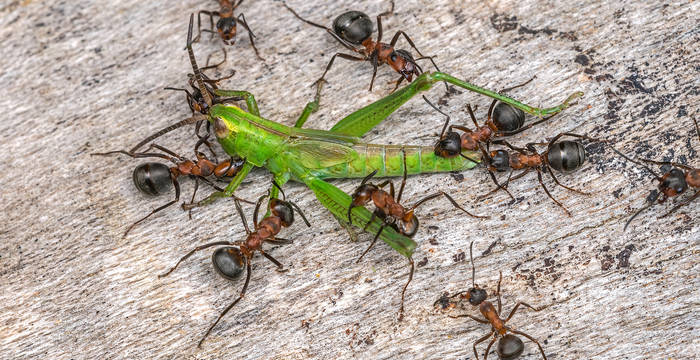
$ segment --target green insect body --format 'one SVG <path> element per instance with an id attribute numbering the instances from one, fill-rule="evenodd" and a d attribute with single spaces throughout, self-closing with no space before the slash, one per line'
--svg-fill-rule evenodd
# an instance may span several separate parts
<path id="1" fill-rule="evenodd" d="M 408 172 L 413 174 L 471 169 L 475 166 L 474 162 L 459 157 L 448 159 L 437 157 L 429 147 L 363 144 L 359 138 L 377 125 L 407 101 L 420 92 L 428 90 L 436 83 L 442 81 L 497 99 L 536 116 L 548 116 L 559 112 L 566 108 L 573 99 L 582 96 L 581 92 L 574 93 L 560 105 L 546 109 L 535 108 L 503 95 L 476 86 L 440 72 L 424 73 L 409 85 L 343 118 L 329 131 L 300 128 L 312 113 L 319 108 L 319 96 L 306 106 L 293 128 L 261 117 L 254 96 L 247 91 L 215 90 L 217 96 L 240 97 L 245 99 L 248 111 L 235 106 L 217 104 L 211 107 L 207 120 L 212 123 L 218 140 L 227 154 L 245 159 L 245 164 L 223 192 L 216 192 L 193 206 L 207 205 L 219 198 L 231 196 L 253 167 L 265 167 L 272 173 L 276 182 L 281 186 L 291 179 L 303 182 L 315 193 L 320 202 L 339 219 L 346 218 L 351 196 L 322 180 L 326 178 L 363 177 L 377 169 L 380 176 L 398 176 L 404 173 L 400 149 L 406 150 Z M 385 227 L 379 237 L 401 254 L 410 258 L 416 246 L 413 240 L 399 233 L 392 227 Z M 363 207 L 356 207 L 352 209 L 353 223 L 375 233 L 380 230 L 381 222 L 377 219 L 371 221 L 371 213 Z M 479 153 L 463 152 L 469 158 L 479 161 Z M 278 191 L 274 186 L 270 192 L 270 197 L 277 197 Z M 195 68 L 194 57 L 191 53 L 191 59 Z"/>

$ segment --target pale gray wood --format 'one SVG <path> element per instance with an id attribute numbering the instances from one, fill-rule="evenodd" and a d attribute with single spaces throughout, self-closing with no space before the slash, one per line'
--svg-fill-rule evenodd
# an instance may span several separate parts
<path id="1" fill-rule="evenodd" d="M 621 226 L 655 185 L 647 173 L 590 144 L 590 162 L 578 172 L 558 177 L 566 184 L 595 194 L 586 198 L 550 185 L 552 192 L 574 213 L 569 218 L 546 197 L 533 175 L 511 186 L 519 201 L 511 206 L 503 193 L 477 204 L 475 198 L 492 187 L 483 168 L 464 173 L 462 182 L 447 174 L 410 177 L 404 197 L 410 201 L 430 190 L 441 188 L 479 214 L 492 214 L 490 221 L 465 218 L 441 200 L 422 207 L 416 261 L 428 260 L 417 272 L 407 294 L 405 321 L 397 321 L 400 288 L 406 279 L 406 261 L 381 243 L 358 264 L 354 263 L 370 240 L 366 234 L 355 244 L 307 190 L 297 183 L 286 186 L 287 196 L 300 204 L 314 224 L 309 230 L 299 223 L 282 233 L 296 243 L 274 250 L 274 256 L 290 268 L 286 273 L 275 272 L 269 262 L 256 258 L 248 295 L 216 328 L 200 350 L 195 344 L 217 315 L 238 293 L 243 282 L 229 283 L 213 273 L 208 252 L 194 256 L 168 278 L 156 278 L 195 244 L 243 238 L 243 229 L 230 201 L 195 211 L 192 221 L 176 207 L 160 213 L 123 238 L 125 227 L 168 199 L 144 197 L 133 188 L 130 177 L 136 162 L 124 157 L 98 158 L 89 153 L 128 147 L 152 132 L 189 115 L 183 94 L 160 90 L 165 86 L 184 86 L 189 66 L 184 47 L 188 14 L 195 10 L 216 8 L 213 1 L 7 1 L 0 7 L 2 50 L 2 145 L 5 167 L 0 176 L 2 218 L 0 256 L 0 353 L 2 358 L 256 358 L 267 359 L 402 358 L 473 358 L 471 344 L 489 329 L 468 319 L 452 319 L 431 305 L 442 293 L 463 290 L 470 286 L 469 241 L 476 241 L 477 282 L 493 294 L 500 269 L 505 312 L 518 301 L 549 307 L 537 314 L 523 309 L 509 324 L 540 339 L 549 359 L 693 359 L 698 351 L 698 201 L 668 218 L 656 220 L 668 204 L 642 214 L 626 233 Z M 398 29 L 406 30 L 425 54 L 433 54 L 444 71 L 496 90 L 538 76 L 532 83 L 511 93 L 531 104 L 554 105 L 576 89 L 587 93 L 577 104 L 545 125 L 512 140 L 520 145 L 568 130 L 613 140 L 622 151 L 660 159 L 677 159 L 699 167 L 699 141 L 691 122 L 698 114 L 698 17 L 700 6 L 694 1 L 555 2 L 551 1 L 399 1 L 394 15 L 384 20 L 386 40 Z M 254 92 L 265 117 L 290 125 L 314 92 L 310 87 L 334 52 L 342 50 L 325 32 L 301 23 L 274 1 L 245 1 L 240 9 L 255 32 L 264 63 L 256 59 L 243 29 L 222 71 L 238 70 L 224 86 Z M 373 93 L 367 92 L 371 71 L 368 65 L 338 60 L 330 73 L 319 113 L 306 126 L 325 129 L 345 115 L 389 93 L 397 76 L 386 67 L 380 68 Z M 365 138 L 378 143 L 432 144 L 443 119 L 415 98 Z M 312 21 L 326 24 L 346 9 L 364 10 L 373 17 L 388 7 L 387 2 L 289 2 Z M 457 122 L 467 122 L 465 103 L 476 104 L 482 120 L 490 100 L 470 93 L 450 97 L 445 108 Z M 257 170 L 239 195 L 255 199 L 268 186 L 268 174 Z M 180 131 L 157 142 L 184 152 L 191 148 L 191 131 Z M 221 44 L 205 36 L 195 50 L 201 62 Z M 350 192 L 360 181 L 340 179 L 333 183 Z M 525 359 L 540 359 L 536 347 L 527 341 Z M 436 101 L 445 91 L 437 85 L 428 96 Z M 183 199 L 189 196 L 193 182 L 183 181 Z"/>

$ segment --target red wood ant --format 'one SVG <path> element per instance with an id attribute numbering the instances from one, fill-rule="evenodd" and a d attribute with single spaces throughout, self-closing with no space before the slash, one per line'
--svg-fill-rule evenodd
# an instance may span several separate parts
<path id="1" fill-rule="evenodd" d="M 202 10 L 198 12 L 198 34 L 194 41 L 198 41 L 202 31 L 213 33 L 218 32 L 225 45 L 234 45 L 237 33 L 237 24 L 239 24 L 247 30 L 252 47 L 256 55 L 261 60 L 265 61 L 260 55 L 254 43 L 255 36 L 248 25 L 243 12 L 234 18 L 234 11 L 244 0 L 239 0 L 238 2 L 226 0 L 219 0 L 220 9 L 217 11 L 212 11 Z M 201 30 L 201 13 L 210 17 L 210 29 Z M 220 17 L 216 24 L 216 32 L 214 29 L 214 16 Z"/>
<path id="2" fill-rule="evenodd" d="M 165 273 L 158 276 L 161 278 L 167 276 L 175 270 L 181 262 L 187 259 L 196 252 L 215 246 L 226 246 L 216 249 L 212 255 L 212 262 L 217 273 L 228 280 L 235 280 L 241 276 L 244 266 L 246 270 L 246 279 L 238 298 L 225 308 L 206 332 L 198 343 L 198 348 L 217 324 L 245 295 L 251 276 L 251 261 L 256 251 L 261 253 L 267 259 L 276 265 L 279 271 L 284 271 L 284 266 L 269 254 L 261 248 L 264 243 L 282 245 L 291 244 L 292 240 L 275 237 L 283 227 L 290 227 L 294 222 L 294 211 L 298 212 L 307 226 L 311 226 L 301 210 L 295 203 L 286 200 L 286 196 L 277 183 L 273 181 L 273 185 L 279 189 L 283 196 L 283 200 L 270 197 L 267 207 L 272 214 L 258 222 L 258 215 L 262 202 L 269 197 L 269 193 L 262 196 L 257 200 L 253 216 L 254 231 L 250 231 L 239 201 L 234 198 L 235 206 L 242 220 L 247 236 L 244 241 L 218 241 L 198 246 L 185 255 L 170 269 Z"/>
<path id="3" fill-rule="evenodd" d="M 394 1 L 392 0 L 390 10 L 377 15 L 377 22 L 378 32 L 377 41 L 373 41 L 371 36 L 373 24 L 368 15 L 359 11 L 349 11 L 340 15 L 334 20 L 332 29 L 305 19 L 284 3 L 283 4 L 295 17 L 308 24 L 325 30 L 343 46 L 360 55 L 356 56 L 342 53 L 336 53 L 329 62 L 323 74 L 316 82 L 317 85 L 324 80 L 326 74 L 331 67 L 336 57 L 354 61 L 368 61 L 372 63 L 374 69 L 369 89 L 371 92 L 376 75 L 378 66 L 386 63 L 402 76 L 396 82 L 395 91 L 404 79 L 410 83 L 414 75 L 420 75 L 422 70 L 415 60 L 429 59 L 435 68 L 440 71 L 431 57 L 423 56 L 408 35 L 402 30 L 397 31 L 389 44 L 380 42 L 383 34 L 381 18 L 394 12 Z M 408 50 L 394 48 L 400 36 L 403 36 L 421 58 L 414 59 Z"/>
<path id="4" fill-rule="evenodd" d="M 674 162 L 662 162 L 645 159 L 641 161 L 657 165 L 662 165 L 662 171 L 666 172 L 661 176 L 645 165 L 613 149 L 620 155 L 626 159 L 647 169 L 659 183 L 658 190 L 652 190 L 646 200 L 647 205 L 638 210 L 626 223 L 623 230 L 625 230 L 634 219 L 643 211 L 653 206 L 656 202 L 663 203 L 668 199 L 683 194 L 690 187 L 697 189 L 692 196 L 676 205 L 669 211 L 658 218 L 663 218 L 668 216 L 683 206 L 687 205 L 699 197 L 700 197 L 700 168 L 695 168 L 682 164 Z M 700 139 L 700 126 L 698 126 L 698 122 L 694 119 L 697 134 Z M 672 168 L 665 170 L 668 167 Z"/>
<path id="5" fill-rule="evenodd" d="M 500 291 L 502 278 L 502 272 L 499 271 L 499 278 L 496 295 L 498 308 L 496 309 L 491 301 L 487 301 L 487 294 L 486 290 L 479 288 L 474 282 L 475 270 L 472 253 L 473 242 L 470 243 L 470 258 L 472 265 L 472 287 L 467 291 L 462 291 L 448 297 L 450 299 L 459 296 L 467 301 L 473 306 L 478 306 L 484 320 L 469 314 L 465 314 L 449 317 L 454 318 L 468 317 L 482 324 L 491 324 L 491 332 L 485 336 L 478 339 L 473 345 L 474 354 L 476 359 L 479 359 L 476 346 L 493 335 L 493 338 L 488 345 L 484 354 L 484 360 L 486 360 L 491 347 L 498 338 L 499 340 L 496 350 L 500 359 L 505 360 L 510 360 L 515 359 L 523 353 L 524 349 L 524 344 L 515 334 L 521 335 L 529 339 L 537 345 L 541 353 L 544 360 L 547 359 L 543 349 L 537 340 L 530 335 L 507 326 L 506 324 L 514 315 L 521 305 L 526 307 L 536 312 L 541 311 L 544 307 L 537 309 L 524 302 L 518 302 L 513 308 L 507 318 L 503 319 L 500 316 L 502 308 Z M 444 297 L 434 303 L 434 307 L 439 303 L 446 303 Z"/>
<path id="6" fill-rule="evenodd" d="M 210 161 L 202 152 L 196 152 L 197 161 L 189 160 L 157 144 L 152 144 L 144 153 L 133 153 L 122 150 L 91 154 L 103 156 L 117 154 L 123 154 L 135 158 L 161 158 L 171 162 L 175 165 L 170 167 L 161 163 L 153 162 L 141 164 L 134 169 L 133 176 L 134 185 L 143 193 L 150 195 L 159 195 L 169 191 L 171 184 L 175 189 L 175 199 L 157 208 L 131 225 L 125 232 L 123 236 L 127 235 L 134 227 L 156 213 L 178 202 L 180 197 L 180 189 L 178 178 L 182 176 L 189 176 L 195 180 L 195 186 L 192 196 L 191 202 L 193 202 L 197 191 L 200 180 L 220 191 L 222 190 L 206 178 L 212 175 L 217 178 L 234 176 L 244 164 L 243 160 L 233 158 L 217 163 Z M 152 147 L 165 153 L 148 152 Z"/>
<path id="7" fill-rule="evenodd" d="M 424 197 L 409 208 L 404 207 L 401 203 L 402 194 L 406 183 L 407 169 L 405 150 L 402 149 L 403 159 L 403 178 L 399 189 L 398 196 L 396 196 L 393 182 L 387 180 L 377 185 L 367 182 L 377 173 L 377 169 L 366 176 L 351 197 L 352 201 L 348 210 L 348 222 L 352 224 L 351 211 L 353 207 L 368 205 L 370 201 L 374 203 L 375 209 L 368 224 L 376 218 L 382 219 L 383 223 L 369 246 L 363 253 L 357 261 L 359 262 L 375 244 L 384 228 L 390 226 L 400 233 L 408 237 L 413 237 L 418 230 L 419 222 L 414 212 L 417 207 L 441 195 L 446 197 L 454 206 L 468 215 L 475 218 L 490 218 L 486 216 L 475 216 L 463 208 L 449 195 L 443 191 L 439 191 L 433 194 Z M 405 291 L 412 279 L 414 271 L 414 261 L 409 257 L 409 262 L 411 267 L 408 280 L 403 289 L 401 294 L 400 319 L 403 315 Z M 387 193 L 383 188 L 388 184 L 391 192 Z"/>
<path id="8" fill-rule="evenodd" d="M 561 203 L 552 196 L 542 180 L 542 173 L 546 171 L 552 178 L 556 184 L 570 191 L 584 195 L 590 194 L 561 184 L 555 175 L 552 169 L 562 172 L 571 172 L 581 167 L 585 161 L 585 149 L 580 142 L 568 140 L 557 142 L 563 136 L 575 137 L 591 141 L 604 142 L 590 137 L 566 132 L 558 134 L 547 143 L 528 143 L 525 148 L 516 147 L 504 140 L 496 140 L 491 143 L 507 146 L 516 153 L 510 153 L 504 150 L 489 151 L 481 149 L 490 177 L 497 187 L 490 192 L 480 197 L 482 199 L 499 190 L 504 190 L 513 199 L 512 195 L 507 189 L 507 185 L 510 181 L 521 178 L 534 169 L 537 173 L 539 183 L 549 197 L 571 217 L 571 213 Z M 511 170 L 505 185 L 499 184 L 494 175 L 494 171 L 501 172 Z M 534 145 L 547 145 L 547 149 L 539 154 Z M 514 170 L 524 170 L 517 175 L 512 176 Z"/>
<path id="9" fill-rule="evenodd" d="M 525 115 L 523 111 L 504 103 L 493 100 L 488 110 L 487 119 L 484 125 L 479 125 L 474 114 L 472 107 L 467 103 L 467 110 L 476 129 L 473 130 L 461 125 L 448 125 L 451 118 L 423 95 L 424 100 L 434 109 L 446 117 L 439 139 L 434 150 L 437 156 L 448 158 L 463 156 L 462 151 L 478 151 L 483 143 L 490 141 L 493 137 L 503 137 L 517 134 L 552 118 L 554 115 L 539 120 L 524 127 Z M 501 90 L 501 93 L 509 91 L 525 85 L 532 81 L 534 77 L 525 83 Z M 461 136 L 452 129 L 462 130 Z M 568 98 L 565 102 L 566 105 L 572 98 Z"/>

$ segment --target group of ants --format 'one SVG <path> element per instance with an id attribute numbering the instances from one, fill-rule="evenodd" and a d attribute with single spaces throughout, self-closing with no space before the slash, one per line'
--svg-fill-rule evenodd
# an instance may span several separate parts
<path id="1" fill-rule="evenodd" d="M 548 197 L 568 215 L 566 207 L 552 196 L 542 179 L 542 173 L 548 173 L 556 185 L 578 194 L 588 194 L 560 183 L 554 172 L 572 172 L 585 163 L 585 149 L 579 140 L 559 140 L 566 137 L 604 143 L 623 158 L 645 168 L 658 182 L 658 188 L 651 191 L 644 206 L 631 216 L 625 225 L 625 229 L 642 211 L 684 193 L 690 188 L 696 189 L 694 194 L 677 204 L 662 217 L 667 216 L 700 197 L 700 170 L 680 163 L 632 158 L 615 149 L 607 141 L 567 132 L 559 134 L 547 142 L 529 143 L 523 147 L 514 146 L 503 138 L 522 132 L 551 118 L 547 117 L 524 126 L 525 114 L 520 110 L 494 99 L 488 110 L 486 123 L 479 125 L 470 104 L 466 108 L 475 128 L 459 125 L 450 125 L 450 117 L 424 97 L 424 101 L 447 118 L 434 149 L 436 155 L 447 158 L 460 156 L 470 159 L 463 151 L 476 151 L 481 153 L 484 165 L 496 187 L 480 199 L 502 189 L 514 200 L 507 188 L 509 183 L 535 170 L 540 185 Z M 182 208 L 191 210 L 200 181 L 220 191 L 215 181 L 235 176 L 245 162 L 234 157 L 219 162 L 209 140 L 209 122 L 204 135 L 199 132 L 211 105 L 241 101 L 236 97 L 221 97 L 214 94 L 219 82 L 234 76 L 235 70 L 227 77 L 212 79 L 203 74 L 204 70 L 216 68 L 226 61 L 226 51 L 223 47 L 224 60 L 217 64 L 197 68 L 191 45 L 199 39 L 202 32 L 217 33 L 227 46 L 235 43 L 238 23 L 246 30 L 256 55 L 262 60 L 254 43 L 255 36 L 242 13 L 235 17 L 234 12 L 243 1 L 219 0 L 219 11 L 198 11 L 198 35 L 192 40 L 192 15 L 187 45 L 194 73 L 189 75 L 190 90 L 182 88 L 165 88 L 184 92 L 192 114 L 202 114 L 173 125 L 148 137 L 131 149 L 94 154 L 99 155 L 123 154 L 136 158 L 159 158 L 174 164 L 170 166 L 157 162 L 142 163 L 133 171 L 133 181 L 138 190 L 148 195 L 159 195 L 169 192 L 172 185 L 175 189 L 175 199 L 157 208 L 128 227 L 124 236 L 135 226 L 161 210 L 179 202 L 180 196 L 179 178 L 186 175 L 196 181 L 190 204 L 184 203 Z M 268 193 L 253 202 L 233 196 L 235 205 L 247 233 L 246 239 L 241 241 L 218 241 L 198 246 L 184 256 L 169 270 L 158 277 L 167 276 L 194 253 L 212 247 L 218 247 L 211 256 L 216 273 L 229 280 L 236 280 L 246 268 L 245 282 L 238 298 L 225 308 L 200 340 L 199 347 L 218 323 L 245 295 L 251 276 L 251 260 L 255 252 L 260 253 L 282 270 L 284 265 L 262 249 L 262 244 L 285 245 L 293 241 L 277 237 L 283 227 L 292 226 L 295 211 L 310 225 L 300 208 L 287 198 L 281 188 L 273 182 L 283 195 L 282 199 L 270 198 Z M 295 17 L 308 24 L 323 29 L 342 45 L 356 54 L 335 53 L 329 62 L 323 74 L 316 83 L 319 90 L 336 57 L 354 61 L 369 61 L 374 69 L 370 86 L 371 91 L 378 65 L 388 64 L 400 75 L 395 90 L 403 79 L 411 83 L 413 75 L 420 75 L 423 71 L 415 61 L 428 58 L 437 69 L 432 57 L 423 56 L 405 32 L 397 31 L 389 44 L 381 42 L 382 34 L 381 18 L 393 13 L 394 4 L 391 0 L 391 10 L 377 15 L 378 39 L 372 40 L 373 23 L 368 15 L 358 11 L 345 12 L 335 19 L 331 28 L 304 19 L 288 6 L 282 3 Z M 501 318 L 500 273 L 496 293 L 497 307 L 487 299 L 487 292 L 474 283 L 475 270 L 472 253 L 473 241 L 470 245 L 470 258 L 472 265 L 472 288 L 450 296 L 444 295 L 433 305 L 445 309 L 455 305 L 450 300 L 456 297 L 478 308 L 483 318 L 465 314 L 450 317 L 468 317 L 477 322 L 491 326 L 490 332 L 473 343 L 474 356 L 479 359 L 476 346 L 491 338 L 484 353 L 484 360 L 497 339 L 496 352 L 500 359 L 516 359 L 524 351 L 524 344 L 516 334 L 526 337 L 537 345 L 542 356 L 546 360 L 543 348 L 534 337 L 506 325 L 521 305 L 535 311 L 543 310 L 519 301 L 505 318 Z M 443 195 L 456 207 L 473 217 L 484 218 L 467 212 L 443 191 L 423 198 L 410 207 L 402 206 L 401 199 L 406 181 L 406 160 L 404 155 L 404 174 L 397 196 L 392 181 L 374 184 L 369 181 L 377 171 L 366 176 L 352 195 L 351 207 L 375 204 L 373 215 L 402 234 L 412 238 L 419 225 L 414 211 L 418 206 L 433 198 Z M 138 149 L 172 129 L 196 122 L 195 133 L 198 139 L 194 149 L 196 160 L 191 160 L 154 143 L 143 153 Z M 254 203 L 253 231 L 249 227 L 240 202 Z M 414 59 L 409 51 L 394 48 L 401 35 L 421 57 Z M 268 216 L 258 221 L 259 211 L 267 198 Z M 201 15 L 210 17 L 210 29 L 201 29 Z M 494 173 L 509 172 L 506 182 L 499 183 Z M 660 165 L 664 174 L 659 175 L 646 164 Z M 198 149 L 205 145 L 212 154 L 213 160 Z M 379 237 L 380 230 L 360 259 L 373 246 Z M 490 145 L 499 145 L 509 149 L 490 150 Z M 694 119 L 696 130 L 700 139 L 700 128 Z M 536 146 L 546 146 L 545 151 L 538 151 Z M 402 290 L 401 310 L 406 286 Z M 506 92 L 529 82 L 501 91 Z M 409 283 L 414 273 L 412 263 Z M 389 184 L 390 191 L 383 190 Z"/>

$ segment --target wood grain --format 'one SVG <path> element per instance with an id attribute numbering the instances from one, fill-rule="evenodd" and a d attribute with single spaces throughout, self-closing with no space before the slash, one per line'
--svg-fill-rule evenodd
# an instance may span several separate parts
<path id="1" fill-rule="evenodd" d="M 473 359 L 471 344 L 488 331 L 487 326 L 446 316 L 475 310 L 438 311 L 431 305 L 445 292 L 464 290 L 470 285 L 469 242 L 475 240 L 477 281 L 493 294 L 500 269 L 505 312 L 519 300 L 547 308 L 540 312 L 520 311 L 509 324 L 541 340 L 549 359 L 691 359 L 697 356 L 699 250 L 698 201 L 666 219 L 656 219 L 669 204 L 644 212 L 625 233 L 621 226 L 655 185 L 647 172 L 622 161 L 600 145 L 587 144 L 589 162 L 580 171 L 558 178 L 568 185 L 594 194 L 583 197 L 550 185 L 552 191 L 574 214 L 569 218 L 543 193 L 534 175 L 512 185 L 514 204 L 502 193 L 478 203 L 475 197 L 491 189 L 490 181 L 482 168 L 456 175 L 444 174 L 411 177 L 404 196 L 410 202 L 428 191 L 442 189 L 479 214 L 491 214 L 491 220 L 476 220 L 462 216 L 442 200 L 423 206 L 415 260 L 421 264 L 406 296 L 406 320 L 397 321 L 399 293 L 407 274 L 406 261 L 382 243 L 356 264 L 370 237 L 365 234 L 355 243 L 303 185 L 287 184 L 287 196 L 302 206 L 314 227 L 294 226 L 281 234 L 296 243 L 272 251 L 290 270 L 279 274 L 265 261 L 256 257 L 248 295 L 216 328 L 200 350 L 195 344 L 220 311 L 237 296 L 242 282 L 230 283 L 214 274 L 208 253 L 194 256 L 168 278 L 156 278 L 190 248 L 209 241 L 241 239 L 245 233 L 230 201 L 195 211 L 191 220 L 177 208 L 167 209 L 122 238 L 125 227 L 168 199 L 141 196 L 129 179 L 136 162 L 124 157 L 91 157 L 89 153 L 129 147 L 150 133 L 190 115 L 182 94 L 161 90 L 166 86 L 184 86 L 189 66 L 184 47 L 189 12 L 215 8 L 215 1 L 21 1 L 0 4 L 2 51 L 0 80 L 7 92 L 0 99 L 5 119 L 0 123 L 5 169 L 0 175 L 2 217 L 0 255 L 0 358 L 68 358 L 424 359 Z M 586 93 L 579 103 L 542 126 L 512 139 L 520 145 L 570 131 L 612 140 L 618 149 L 637 156 L 680 161 L 699 167 L 699 140 L 692 125 L 700 103 L 698 1 L 592 2 L 438 0 L 397 2 L 395 14 L 384 21 L 386 38 L 403 28 L 425 54 L 434 54 L 442 70 L 494 90 L 537 78 L 511 94 L 531 104 L 554 105 L 576 89 Z M 245 1 L 240 8 L 254 31 L 264 62 L 257 61 L 243 29 L 221 72 L 238 71 L 223 87 L 255 93 L 263 116 L 290 125 L 313 94 L 310 86 L 339 47 L 326 33 L 297 21 L 278 1 Z M 368 92 L 370 66 L 338 60 L 329 74 L 320 111 L 309 120 L 307 127 L 326 129 L 347 114 L 391 92 L 396 75 L 387 68 L 380 68 L 373 93 Z M 375 143 L 433 144 L 443 120 L 417 97 L 365 137 Z M 339 13 L 354 8 L 374 16 L 388 7 L 388 2 L 309 2 L 290 0 L 289 4 L 310 20 L 329 25 Z M 465 92 L 446 98 L 443 107 L 458 122 L 467 123 L 466 103 L 476 104 L 482 119 L 490 100 Z M 238 194 L 254 199 L 268 188 L 269 174 L 256 170 Z M 158 142 L 184 152 L 192 147 L 191 130 L 181 130 Z M 195 49 L 200 62 L 220 48 L 220 42 L 205 36 Z M 527 341 L 524 359 L 540 359 L 536 347 Z M 333 183 L 348 192 L 360 181 L 339 179 Z M 445 94 L 441 86 L 427 95 L 435 102 Z M 183 182 L 183 199 L 189 196 L 193 182 Z"/>

